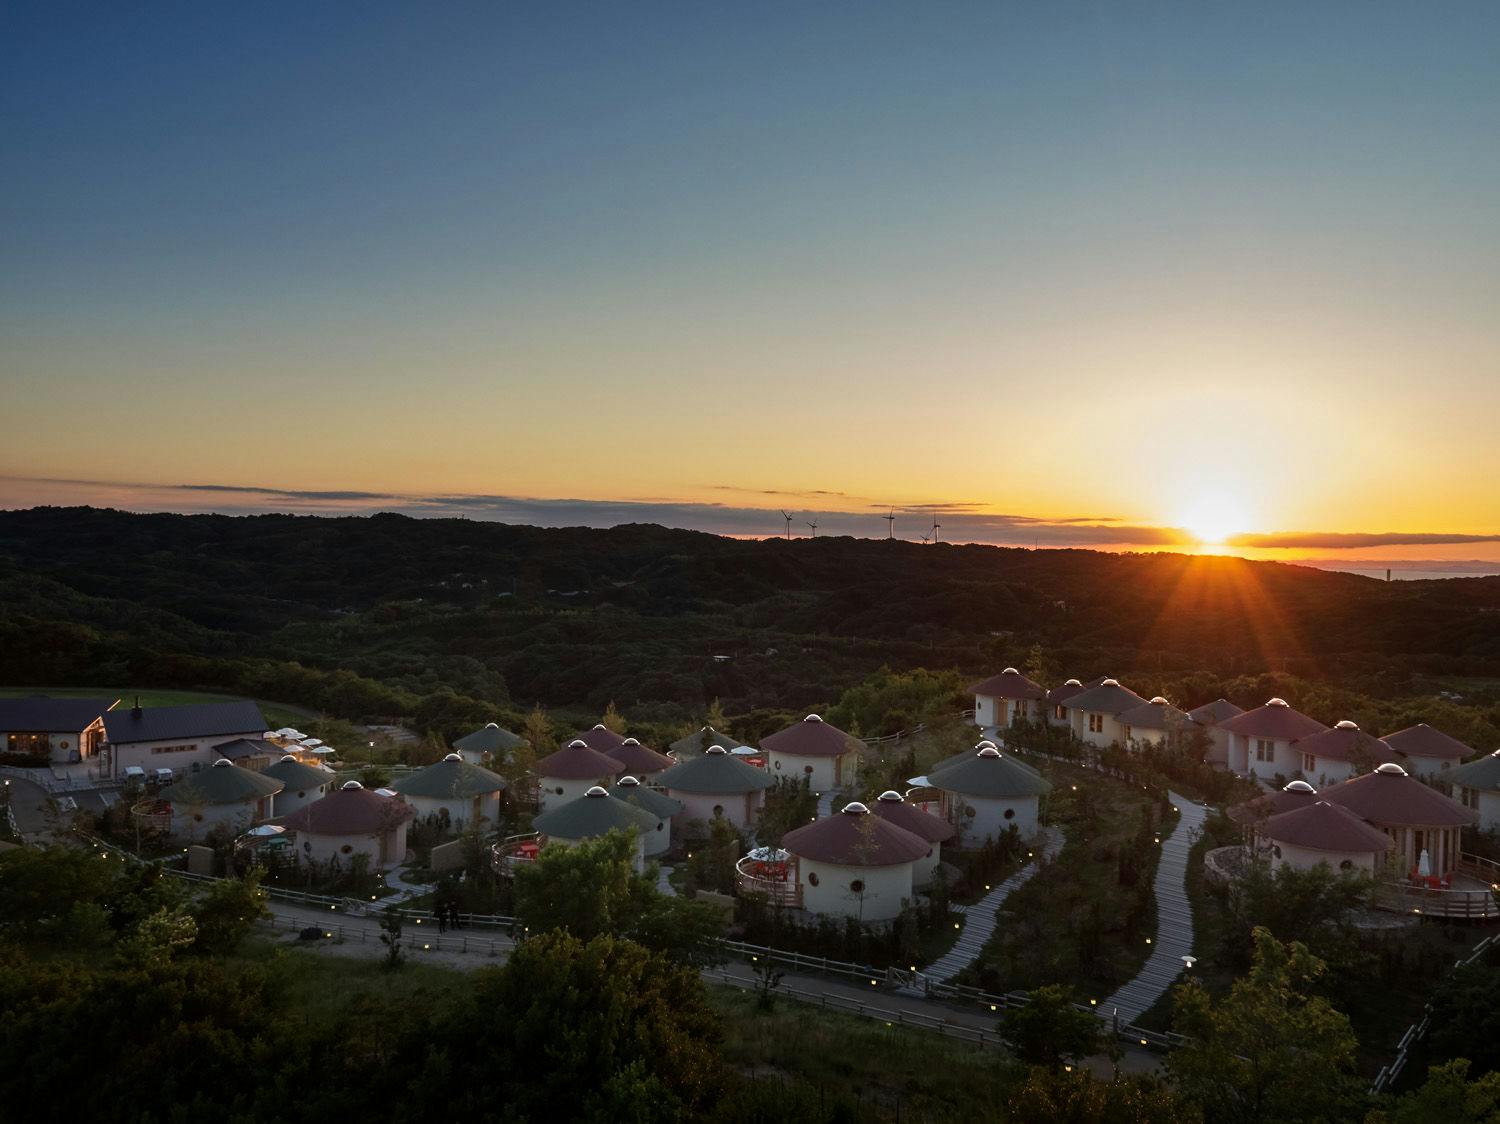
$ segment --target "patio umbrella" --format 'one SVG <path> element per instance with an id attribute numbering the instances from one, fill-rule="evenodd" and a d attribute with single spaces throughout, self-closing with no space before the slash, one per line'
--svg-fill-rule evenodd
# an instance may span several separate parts
<path id="1" fill-rule="evenodd" d="M 1430 877 L 1432 873 L 1430 856 L 1428 851 L 1425 847 L 1421 852 L 1419 857 L 1417 870 L 1420 877 L 1425 878 Z"/>
<path id="2" fill-rule="evenodd" d="M 259 838 L 265 838 L 277 836 L 282 834 L 286 831 L 285 827 L 279 825 L 263 824 L 250 829 L 246 833 L 247 835 Z"/>
<path id="3" fill-rule="evenodd" d="M 304 747 L 310 749 L 324 744 L 323 740 L 313 737 L 303 737 L 301 740 Z"/>
<path id="4" fill-rule="evenodd" d="M 289 727 L 285 727 L 275 731 L 274 736 L 282 738 L 289 738 L 300 737 L 300 733 L 295 728 Z"/>
<path id="5" fill-rule="evenodd" d="M 322 746 L 311 751 L 317 755 L 332 755 L 337 752 L 330 746 Z"/>

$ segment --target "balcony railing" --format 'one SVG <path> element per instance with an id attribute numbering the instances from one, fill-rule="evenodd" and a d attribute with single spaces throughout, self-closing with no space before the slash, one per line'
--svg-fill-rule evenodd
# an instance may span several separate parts
<path id="1" fill-rule="evenodd" d="M 512 874 L 516 865 L 534 862 L 539 851 L 541 840 L 539 832 L 532 832 L 510 836 L 491 846 L 491 867 L 497 874 L 507 877 Z"/>
<path id="2" fill-rule="evenodd" d="M 788 865 L 784 870 L 784 877 L 768 877 L 764 868 L 766 864 L 747 856 L 736 863 L 736 882 L 739 893 L 763 895 L 769 903 L 794 908 L 802 908 L 802 888 L 797 878 L 795 867 Z"/>

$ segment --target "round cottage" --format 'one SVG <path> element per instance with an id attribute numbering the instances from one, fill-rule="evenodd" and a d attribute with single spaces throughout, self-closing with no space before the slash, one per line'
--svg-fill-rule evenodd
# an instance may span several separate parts
<path id="1" fill-rule="evenodd" d="M 237 833 L 274 815 L 274 798 L 284 787 L 281 781 L 241 767 L 222 757 L 208 768 L 189 774 L 163 789 L 159 796 L 171 806 L 171 832 L 186 839 L 195 839 L 219 827 Z"/>
<path id="2" fill-rule="evenodd" d="M 275 797 L 276 812 L 283 816 L 321 798 L 329 792 L 335 780 L 335 775 L 331 770 L 318 766 L 305 764 L 289 753 L 262 771 L 262 775 L 282 782 L 285 788 Z"/>
<path id="3" fill-rule="evenodd" d="M 483 727 L 453 742 L 453 749 L 471 764 L 502 763 L 514 749 L 527 744 L 525 740 L 512 732 L 501 727 L 496 723 L 490 722 Z"/>
<path id="4" fill-rule="evenodd" d="M 1046 709 L 1047 690 L 1012 667 L 1007 667 L 999 674 L 974 684 L 968 689 L 975 699 L 975 724 L 981 728 L 1005 726 L 1022 721 L 1037 721 L 1043 717 Z"/>
<path id="5" fill-rule="evenodd" d="M 365 788 L 357 781 L 348 781 L 339 789 L 285 817 L 283 824 L 297 834 L 297 852 L 304 861 L 325 862 L 338 861 L 346 870 L 354 855 L 366 854 L 374 868 L 385 870 L 398 866 L 405 858 L 408 826 L 415 811 L 400 799 L 381 795 Z"/>
<path id="6" fill-rule="evenodd" d="M 623 830 L 634 834 L 633 867 L 638 872 L 644 869 L 645 835 L 654 831 L 659 821 L 656 815 L 611 796 L 602 786 L 592 786 L 582 796 L 536 817 L 532 824 L 545 838 L 546 843 L 555 843 L 562 846 L 573 846 L 584 840 L 600 837 L 614 830 Z"/>
<path id="7" fill-rule="evenodd" d="M 1322 723 L 1291 708 L 1284 699 L 1273 697 L 1266 704 L 1222 721 L 1218 726 L 1227 736 L 1226 750 L 1228 766 L 1234 773 L 1268 781 L 1277 774 L 1292 775 L 1300 771 L 1302 762 L 1293 748 L 1293 742 L 1328 729 Z"/>
<path id="8" fill-rule="evenodd" d="M 1309 869 L 1322 863 L 1336 870 L 1375 873 L 1379 862 L 1394 844 L 1388 835 L 1366 823 L 1347 809 L 1324 800 L 1317 800 L 1301 807 L 1269 817 L 1259 828 L 1257 834 L 1263 848 L 1269 852 L 1274 866 L 1289 865 L 1299 869 Z"/>
<path id="9" fill-rule="evenodd" d="M 775 783 L 769 773 L 746 763 L 731 755 L 722 746 L 709 746 L 701 756 L 679 763 L 656 778 L 656 783 L 670 796 L 684 805 L 679 822 L 685 824 L 696 820 L 706 822 L 721 816 L 741 830 L 748 830 L 753 824 L 763 801 L 764 791 Z"/>
<path id="10" fill-rule="evenodd" d="M 1427 850 L 1434 876 L 1454 872 L 1461 856 L 1460 839 L 1461 827 L 1477 822 L 1477 813 L 1408 775 L 1398 763 L 1384 763 L 1371 772 L 1323 790 L 1323 800 L 1338 804 L 1389 835 L 1395 842 L 1395 858 L 1404 870 L 1416 869 L 1422 851 Z"/>
<path id="11" fill-rule="evenodd" d="M 927 857 L 934 847 L 928 840 L 870 812 L 866 806 L 858 802 L 847 804 L 841 812 L 786 833 L 781 846 L 796 859 L 804 909 L 817 913 L 853 917 L 863 921 L 886 920 L 897 916 L 913 899 L 914 863 Z"/>
<path id="12" fill-rule="evenodd" d="M 996 838 L 1014 826 L 1023 838 L 1034 835 L 1039 826 L 1039 798 L 1051 790 L 1051 784 L 1032 768 L 991 746 L 986 746 L 966 760 L 947 766 L 930 776 L 930 784 L 942 793 L 941 807 L 944 818 L 957 827 L 960 845 L 978 844 L 988 838 Z"/>
<path id="13" fill-rule="evenodd" d="M 649 856 L 662 854 L 671 848 L 671 819 L 683 811 L 683 803 L 646 786 L 635 776 L 625 776 L 608 791 L 610 796 L 654 816 L 657 821 L 655 829 L 645 834 L 645 854 Z"/>
<path id="14" fill-rule="evenodd" d="M 945 820 L 904 801 L 901 793 L 888 789 L 879 796 L 873 809 L 875 815 L 924 839 L 930 844 L 929 854 L 913 864 L 913 885 L 918 888 L 926 886 L 931 882 L 941 858 L 941 844 L 956 837 L 956 829 Z"/>
<path id="15" fill-rule="evenodd" d="M 762 739 L 760 745 L 767 755 L 767 764 L 773 774 L 807 779 L 812 790 L 819 793 L 853 782 L 857 773 L 860 752 L 864 747 L 864 743 L 825 721 L 817 714 L 809 714 L 801 721 Z"/>
<path id="16" fill-rule="evenodd" d="M 576 799 L 595 786 L 608 786 L 625 768 L 621 762 L 593 748 L 582 738 L 575 738 L 563 748 L 537 762 L 535 772 L 538 778 L 538 811 L 547 811 Z"/>
<path id="17" fill-rule="evenodd" d="M 470 764 L 456 751 L 445 756 L 443 760 L 392 782 L 391 789 L 400 794 L 422 819 L 446 816 L 454 830 L 461 830 L 471 824 L 499 823 L 501 796 L 508 784 L 502 777 L 481 766 Z"/>

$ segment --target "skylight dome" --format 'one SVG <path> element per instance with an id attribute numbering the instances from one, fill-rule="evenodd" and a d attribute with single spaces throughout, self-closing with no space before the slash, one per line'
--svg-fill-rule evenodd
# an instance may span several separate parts
<path id="1" fill-rule="evenodd" d="M 1398 764 L 1394 763 L 1384 763 L 1375 770 L 1376 773 L 1390 776 L 1408 776 L 1406 770 Z"/>
<path id="2" fill-rule="evenodd" d="M 843 814 L 858 815 L 870 814 L 867 806 L 857 801 L 846 804 L 842 810 Z"/>
<path id="3" fill-rule="evenodd" d="M 1335 725 L 1335 729 L 1358 730 L 1359 728 L 1358 724 L 1351 720 L 1346 719 L 1338 721 Z"/>
<path id="4" fill-rule="evenodd" d="M 595 785 L 586 790 L 585 797 L 592 798 L 607 797 L 609 792 L 601 786 Z"/>

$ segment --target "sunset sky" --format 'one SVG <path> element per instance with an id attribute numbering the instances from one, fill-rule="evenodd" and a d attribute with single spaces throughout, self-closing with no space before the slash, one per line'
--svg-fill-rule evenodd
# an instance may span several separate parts
<path id="1" fill-rule="evenodd" d="M 833 532 L 884 535 L 887 504 L 901 509 L 897 533 L 916 538 L 937 510 L 944 537 L 1046 545 L 1170 546 L 1202 542 L 1277 548 L 1270 557 L 1500 558 L 1500 4 L 1329 4 L 654 5 L 5 6 L 0 26 L 0 508 L 79 501 L 160 510 L 404 510 L 547 523 L 663 522 L 740 534 L 779 533 L 783 506 Z"/>

